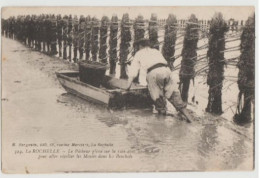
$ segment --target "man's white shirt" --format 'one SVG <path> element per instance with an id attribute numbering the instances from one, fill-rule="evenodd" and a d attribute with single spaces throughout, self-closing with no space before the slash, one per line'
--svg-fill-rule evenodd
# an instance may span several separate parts
<path id="1" fill-rule="evenodd" d="M 128 65 L 127 68 L 127 74 L 129 77 L 130 78 L 135 78 L 138 74 L 139 71 L 139 80 L 140 84 L 145 85 L 146 85 L 146 81 L 147 69 L 158 63 L 162 63 L 167 64 L 167 62 L 159 50 L 147 47 L 140 50 L 135 54 L 134 58 L 131 62 L 131 65 Z"/>

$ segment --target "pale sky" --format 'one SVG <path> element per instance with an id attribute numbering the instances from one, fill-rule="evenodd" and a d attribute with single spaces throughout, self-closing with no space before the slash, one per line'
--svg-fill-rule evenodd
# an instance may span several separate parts
<path id="1" fill-rule="evenodd" d="M 36 15 L 44 13 L 45 14 L 56 14 L 67 15 L 71 14 L 80 16 L 81 15 L 88 16 L 86 15 L 95 16 L 100 19 L 104 15 L 111 17 L 114 13 L 121 19 L 123 13 L 129 13 L 131 19 L 133 19 L 139 15 L 139 14 L 143 15 L 145 19 L 149 19 L 152 13 L 156 13 L 159 19 L 163 19 L 168 17 L 168 14 L 172 13 L 176 15 L 177 19 L 187 19 L 193 12 L 197 17 L 199 19 L 211 19 L 215 12 L 222 12 L 225 19 L 227 20 L 231 18 L 238 20 L 246 20 L 250 15 L 254 13 L 254 7 L 252 6 L 200 6 L 202 7 L 196 6 L 172 6 L 168 7 L 164 6 L 160 7 L 139 7 L 130 6 L 126 7 L 2 7 L 2 17 L 5 18 L 12 16 L 32 14 L 36 14 Z"/>

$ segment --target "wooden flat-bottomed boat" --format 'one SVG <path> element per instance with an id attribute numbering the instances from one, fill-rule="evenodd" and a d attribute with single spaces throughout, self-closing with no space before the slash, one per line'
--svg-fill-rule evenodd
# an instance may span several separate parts
<path id="1" fill-rule="evenodd" d="M 109 76 L 105 75 L 101 83 L 100 87 L 96 87 L 92 85 L 83 82 L 79 80 L 79 71 L 61 71 L 56 73 L 57 77 L 60 83 L 67 92 L 87 100 L 102 104 L 110 108 L 140 108 L 149 107 L 153 104 L 149 94 L 147 87 L 134 83 L 132 85 L 130 90 L 126 91 L 125 89 L 127 85 L 127 80 L 119 79 Z"/>

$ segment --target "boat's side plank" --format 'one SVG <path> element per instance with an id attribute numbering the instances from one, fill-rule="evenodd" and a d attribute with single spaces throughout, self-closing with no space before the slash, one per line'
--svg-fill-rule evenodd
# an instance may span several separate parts
<path id="1" fill-rule="evenodd" d="M 100 101 L 92 97 L 90 97 L 78 92 L 79 91 L 74 90 L 70 88 L 67 88 L 69 87 L 63 85 L 63 88 L 69 93 L 77 96 L 78 97 L 79 97 L 85 100 L 93 102 L 98 104 L 103 105 L 107 107 L 109 107 L 109 103 L 105 103 L 102 101 Z"/>
<path id="2" fill-rule="evenodd" d="M 107 94 L 109 92 L 107 92 L 103 89 L 98 88 L 88 84 L 82 82 L 74 78 L 73 78 L 66 76 L 66 74 L 61 73 L 57 73 L 57 77 L 60 78 L 62 78 L 66 80 L 74 83 L 78 85 L 80 85 L 84 87 L 99 91 L 99 92 Z"/>
<path id="3" fill-rule="evenodd" d="M 122 79 L 116 79 L 109 76 L 105 76 L 105 78 L 102 84 L 105 88 L 98 88 L 82 82 L 77 79 L 78 72 L 58 72 L 56 74 L 61 84 L 66 90 L 68 92 L 76 95 L 84 99 L 93 101 L 97 103 L 104 104 L 111 108 L 121 108 L 128 107 L 126 108 L 139 107 L 144 107 L 151 106 L 151 101 L 148 92 L 147 87 L 142 86 L 137 84 L 134 84 L 129 91 L 122 89 L 127 86 L 127 81 Z"/>
<path id="4" fill-rule="evenodd" d="M 72 79 L 63 75 L 59 75 L 59 77 L 58 77 L 60 82 L 66 90 L 70 90 L 70 92 L 72 92 L 77 95 L 80 95 L 80 97 L 84 97 L 85 96 L 101 102 L 107 104 L 109 103 L 109 100 L 111 96 L 111 93 L 109 93 L 104 90 L 88 85 L 81 82 L 75 79 Z"/>

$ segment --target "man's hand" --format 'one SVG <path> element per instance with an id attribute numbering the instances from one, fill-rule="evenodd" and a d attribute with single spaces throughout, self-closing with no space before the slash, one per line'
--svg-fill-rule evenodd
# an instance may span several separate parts
<path id="1" fill-rule="evenodd" d="M 131 84 L 130 86 L 126 88 L 126 91 L 129 91 L 131 87 Z"/>

